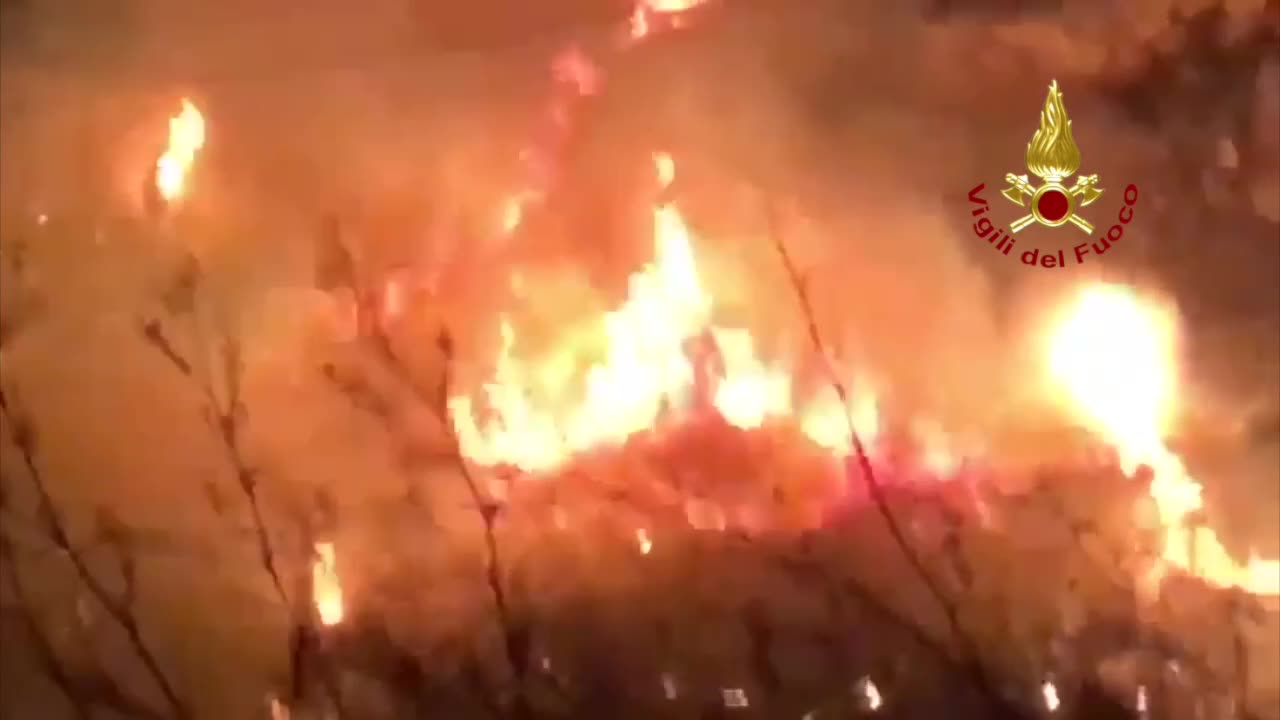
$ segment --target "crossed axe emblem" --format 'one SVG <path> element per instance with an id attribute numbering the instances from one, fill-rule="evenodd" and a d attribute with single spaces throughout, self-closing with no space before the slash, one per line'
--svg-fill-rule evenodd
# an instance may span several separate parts
<path id="1" fill-rule="evenodd" d="M 1075 214 L 1076 208 L 1090 205 L 1105 192 L 1096 186 L 1099 180 L 1099 175 L 1077 176 L 1074 187 L 1067 188 L 1055 178 L 1045 178 L 1046 182 L 1038 188 L 1031 185 L 1026 174 L 1019 176 L 1009 173 L 1005 179 L 1011 185 L 1001 193 L 1011 201 L 1020 206 L 1027 206 L 1026 197 L 1030 195 L 1030 213 L 1010 224 L 1011 231 L 1016 233 L 1036 222 L 1054 228 L 1069 221 L 1087 234 L 1093 233 L 1094 226 L 1087 220 Z M 1045 198 L 1058 205 L 1056 214 L 1063 213 L 1057 217 L 1046 217 L 1042 210 L 1041 203 Z M 1060 199 L 1048 196 L 1059 195 Z"/>

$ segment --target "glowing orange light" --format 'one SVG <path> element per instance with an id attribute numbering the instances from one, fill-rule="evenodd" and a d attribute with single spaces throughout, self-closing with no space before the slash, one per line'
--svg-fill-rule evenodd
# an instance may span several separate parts
<path id="1" fill-rule="evenodd" d="M 206 139 L 204 118 L 197 107 L 190 100 L 183 98 L 181 112 L 170 120 L 168 145 L 166 150 L 157 161 L 156 170 L 156 188 L 165 201 L 172 202 L 182 197 L 186 191 L 188 176 L 198 151 L 203 148 Z"/>
<path id="2" fill-rule="evenodd" d="M 336 565 L 336 552 L 333 542 L 317 542 L 314 547 L 316 556 L 313 562 L 312 573 L 312 586 L 314 603 L 321 623 L 326 626 L 332 626 L 342 622 L 344 615 L 344 602 Z"/>
<path id="3" fill-rule="evenodd" d="M 642 555 L 648 555 L 652 548 L 653 543 L 647 531 L 642 528 L 640 528 L 635 531 L 635 536 L 638 548 Z"/>
<path id="4" fill-rule="evenodd" d="M 595 446 L 619 444 L 633 434 L 653 427 L 663 411 L 677 414 L 689 408 L 696 374 L 686 350 L 689 340 L 709 334 L 723 361 L 722 372 L 716 377 L 709 401 L 726 421 L 742 429 L 758 428 L 770 417 L 793 420 L 810 440 L 840 456 L 850 451 L 849 414 L 865 446 L 871 447 L 879 430 L 877 401 L 862 382 L 846 409 L 827 391 L 795 410 L 790 370 L 761 360 L 749 330 L 712 325 L 713 299 L 701 283 L 693 249 L 693 236 L 676 206 L 661 202 L 653 208 L 653 261 L 631 276 L 627 301 L 590 324 L 576 326 L 573 336 L 541 357 L 523 354 L 515 326 L 505 317 L 499 324 L 501 344 L 492 380 L 482 385 L 479 399 L 463 393 L 449 398 L 450 415 L 465 456 L 482 465 L 512 465 L 533 473 L 555 469 L 579 452 Z M 668 153 L 655 153 L 652 161 L 660 190 L 674 181 L 677 164 Z M 940 467 L 953 461 L 939 430 L 925 439 L 932 461 Z M 595 362 L 579 361 L 575 351 L 590 328 L 588 344 L 603 348 Z"/>
<path id="5" fill-rule="evenodd" d="M 1117 449 L 1125 473 L 1133 473 L 1139 465 L 1148 465 L 1154 473 L 1150 491 L 1164 533 L 1162 565 L 1198 576 L 1215 585 L 1241 588 L 1256 594 L 1280 595 L 1280 561 L 1252 556 L 1242 563 L 1230 556 L 1213 529 L 1192 523 L 1191 515 L 1203 507 L 1202 489 L 1180 460 L 1164 443 L 1163 436 L 1174 413 L 1177 394 L 1177 369 L 1175 360 L 1176 316 L 1171 309 L 1139 298 L 1133 290 L 1119 285 L 1092 285 L 1082 289 L 1066 309 L 1050 338 L 1048 352 L 1049 374 L 1064 395 L 1064 399 Z"/>

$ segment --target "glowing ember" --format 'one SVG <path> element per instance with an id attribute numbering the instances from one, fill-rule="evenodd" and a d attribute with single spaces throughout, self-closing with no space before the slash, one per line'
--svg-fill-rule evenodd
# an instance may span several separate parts
<path id="1" fill-rule="evenodd" d="M 571 46 L 554 57 L 552 64 L 552 74 L 557 81 L 571 87 L 578 96 L 589 96 L 598 92 L 602 84 L 602 74 L 599 68 L 577 47 Z"/>
<path id="2" fill-rule="evenodd" d="M 269 701 L 268 706 L 270 714 L 271 720 L 290 720 L 291 714 L 289 707 L 278 699 L 273 697 Z"/>
<path id="3" fill-rule="evenodd" d="M 1051 713 L 1056 712 L 1060 705 L 1060 700 L 1056 686 L 1052 681 L 1046 680 L 1041 684 L 1041 693 L 1046 709 Z"/>
<path id="4" fill-rule="evenodd" d="M 183 98 L 181 112 L 170 119 L 168 147 L 157 161 L 156 170 L 156 186 L 162 198 L 167 202 L 173 202 L 184 196 L 187 185 L 188 176 L 198 151 L 202 149 L 205 143 L 205 121 L 197 107 L 190 100 Z"/>
<path id="5" fill-rule="evenodd" d="M 658 19 L 664 19 L 674 27 L 679 27 L 681 14 L 693 9 L 703 4 L 707 0 L 638 0 L 634 7 L 630 20 L 629 32 L 632 39 L 638 40 L 647 36 L 652 30 L 653 22 Z"/>
<path id="6" fill-rule="evenodd" d="M 749 700 L 745 691 L 740 688 L 723 688 L 721 692 L 724 705 L 730 708 L 742 708 L 749 707 Z"/>
<path id="7" fill-rule="evenodd" d="M 1096 285 L 1085 288 L 1067 310 L 1049 340 L 1049 372 L 1069 403 L 1117 448 L 1124 472 L 1131 475 L 1141 464 L 1150 467 L 1154 476 L 1149 489 L 1164 533 L 1163 564 L 1224 587 L 1235 586 L 1256 594 L 1280 595 L 1280 561 L 1252 557 L 1243 565 L 1230 556 L 1212 528 L 1191 525 L 1191 515 L 1203 507 L 1201 485 L 1189 475 L 1181 460 L 1165 446 L 1162 436 L 1173 413 L 1177 379 L 1175 359 L 1176 320 L 1172 311 L 1139 299 L 1130 289 L 1112 285 Z"/>
<path id="8" fill-rule="evenodd" d="M 678 697 L 678 687 L 674 676 L 668 672 L 661 673 L 661 680 L 665 698 L 672 701 Z"/>
<path id="9" fill-rule="evenodd" d="M 501 230 L 503 235 L 508 235 L 515 231 L 523 221 L 526 205 L 533 201 L 534 197 L 529 193 L 511 195 L 503 200 L 501 212 Z"/>
<path id="10" fill-rule="evenodd" d="M 635 536 L 639 550 L 642 555 L 647 555 L 651 551 L 653 544 L 646 529 L 640 528 L 635 531 Z"/>
<path id="11" fill-rule="evenodd" d="M 344 605 L 341 587 L 336 566 L 336 554 L 333 542 L 317 542 L 314 547 L 316 555 L 312 570 L 312 582 L 313 600 L 321 623 L 326 626 L 332 626 L 341 622 L 344 616 Z"/>
<path id="12" fill-rule="evenodd" d="M 659 186 L 664 189 L 668 187 L 673 182 L 675 175 L 675 165 L 674 160 L 670 154 L 666 153 L 656 153 L 653 157 Z"/>
<path id="13" fill-rule="evenodd" d="M 875 711 L 881 708 L 883 704 L 883 699 L 878 688 L 870 677 L 864 677 L 859 684 L 867 710 Z"/>

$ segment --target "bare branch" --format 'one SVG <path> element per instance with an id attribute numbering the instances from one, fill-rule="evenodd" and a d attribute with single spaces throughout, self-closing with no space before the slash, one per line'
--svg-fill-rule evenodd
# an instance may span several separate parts
<path id="1" fill-rule="evenodd" d="M 375 327 L 371 340 L 382 358 L 414 394 L 416 399 L 444 422 L 450 445 L 449 454 L 466 486 L 467 491 L 482 522 L 485 547 L 486 579 L 502 635 L 506 659 L 516 684 L 514 716 L 519 719 L 533 716 L 524 692 L 528 673 L 529 650 L 531 638 L 528 623 L 515 617 L 503 581 L 504 569 L 497 539 L 497 524 L 502 506 L 485 496 L 461 450 L 459 440 L 448 415 L 447 400 L 451 383 L 451 371 L 453 360 L 453 340 L 446 330 L 442 330 L 437 339 L 437 346 L 444 359 L 441 382 L 433 395 L 414 381 L 407 367 L 396 353 L 389 337 L 383 329 Z"/>
<path id="2" fill-rule="evenodd" d="M 37 461 L 34 429 L 23 414 L 14 412 L 6 397 L 0 392 L 0 412 L 10 428 L 11 439 L 18 450 L 28 475 L 36 491 L 39 509 L 46 522 L 49 536 L 53 543 L 69 560 L 82 583 L 124 632 L 133 651 L 163 696 L 173 718 L 183 719 L 192 717 L 185 702 L 180 698 L 142 634 L 140 626 L 130 605 L 113 595 L 91 570 L 80 551 L 71 543 L 66 524 L 44 481 Z"/>
<path id="3" fill-rule="evenodd" d="M 496 530 L 502 506 L 485 496 L 461 450 L 460 443 L 449 417 L 447 403 L 451 382 L 450 372 L 454 358 L 452 337 L 443 329 L 437 338 L 437 347 L 444 361 L 441 382 L 433 389 L 424 388 L 395 349 L 393 341 L 366 300 L 372 296 L 360 287 L 350 253 L 344 246 L 336 219 L 327 219 L 321 239 L 321 252 L 327 262 L 320 269 L 316 282 L 322 289 L 349 288 L 360 302 L 361 326 L 365 329 L 364 338 L 383 365 L 395 375 L 398 382 L 411 392 L 415 401 L 438 417 L 446 429 L 449 443 L 448 458 L 458 471 L 483 526 L 486 580 L 503 640 L 504 654 L 517 687 L 513 712 L 516 719 L 533 716 L 525 694 L 531 636 L 528 623 L 515 617 L 503 580 L 504 570 Z M 368 398 L 367 388 L 363 385 L 346 383 L 339 386 L 359 398 Z M 375 412 L 385 419 L 385 406 L 378 401 Z M 329 369 L 326 374 L 333 380 L 337 378 Z"/>
<path id="4" fill-rule="evenodd" d="M 203 383 L 200 389 L 204 396 L 210 424 L 218 437 L 237 483 L 249 506 L 261 564 L 267 573 L 280 601 L 285 607 L 289 607 L 289 600 L 265 523 L 257 487 L 257 470 L 246 461 L 240 443 L 240 424 L 244 411 L 240 395 L 239 377 L 240 371 L 238 347 L 230 340 L 224 347 L 224 358 L 227 374 L 228 397 L 225 406 L 218 399 L 211 382 Z M 161 353 L 181 375 L 194 379 L 192 365 L 177 351 L 156 320 L 150 320 L 143 324 L 143 336 L 147 343 Z"/>
<path id="5" fill-rule="evenodd" d="M 40 661 L 46 673 L 65 696 L 77 718 L 81 720 L 90 720 L 91 712 L 88 702 L 82 697 L 68 671 L 63 667 L 51 642 L 44 633 L 35 617 L 22 580 L 16 566 L 17 560 L 10 541 L 6 534 L 0 532 L 0 562 L 4 567 L 16 600 L 17 612 L 33 642 Z"/>
<path id="6" fill-rule="evenodd" d="M 967 657 L 966 661 L 978 689 L 991 700 L 1002 705 L 983 668 L 975 641 L 968 635 L 959 619 L 958 608 L 932 576 L 908 540 L 888 503 L 855 425 L 850 407 L 850 393 L 831 363 L 831 357 L 820 331 L 805 279 L 793 261 L 782 238 L 778 208 L 771 202 L 769 208 L 770 234 L 798 302 L 813 349 L 823 357 L 828 380 L 841 405 L 855 459 L 870 496 L 892 537 L 910 566 L 944 613 L 952 634 Z"/>

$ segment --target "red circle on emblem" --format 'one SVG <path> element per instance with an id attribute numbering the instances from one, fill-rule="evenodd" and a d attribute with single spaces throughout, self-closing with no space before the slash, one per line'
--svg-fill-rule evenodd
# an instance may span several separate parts
<path id="1" fill-rule="evenodd" d="M 1050 222 L 1056 222 L 1065 218 L 1070 210 L 1069 200 L 1065 193 L 1057 190 L 1048 190 L 1039 197 L 1037 203 L 1037 210 L 1043 219 Z"/>

